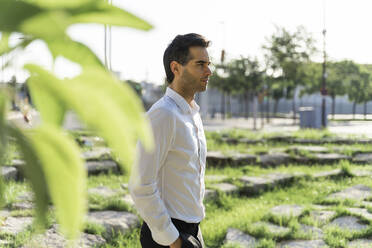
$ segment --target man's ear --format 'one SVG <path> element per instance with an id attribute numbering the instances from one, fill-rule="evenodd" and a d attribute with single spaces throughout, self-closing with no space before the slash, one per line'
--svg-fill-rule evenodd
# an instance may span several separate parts
<path id="1" fill-rule="evenodd" d="M 173 74 L 178 76 L 180 73 L 180 66 L 181 66 L 178 62 L 174 61 L 173 60 L 170 64 L 170 68 L 173 73 Z"/>

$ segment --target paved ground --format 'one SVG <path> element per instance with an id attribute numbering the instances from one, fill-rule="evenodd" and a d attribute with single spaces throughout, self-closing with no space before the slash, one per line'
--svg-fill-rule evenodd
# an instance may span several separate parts
<path id="1" fill-rule="evenodd" d="M 339 121 L 329 121 L 329 125 L 328 129 L 332 132 L 342 135 L 347 135 L 351 134 L 358 135 L 363 135 L 372 138 L 372 121 L 340 121 L 340 119 L 351 119 L 351 115 L 337 115 L 336 118 Z M 222 119 L 208 119 L 204 120 L 205 130 L 212 131 L 231 129 L 236 128 L 253 129 L 253 121 L 251 117 L 249 120 L 242 118 Z M 270 123 L 264 123 L 263 127 L 260 119 L 257 120 L 257 129 L 268 132 L 287 132 L 299 130 L 299 120 L 297 120 L 297 124 L 293 124 L 293 119 L 276 118 L 271 120 Z M 25 122 L 22 114 L 18 112 L 12 112 L 8 115 L 8 119 L 25 128 L 28 128 L 40 124 L 40 118 L 36 112 L 32 112 L 32 123 L 31 125 Z M 72 114 L 67 114 L 64 125 L 68 129 L 76 129 L 81 127 L 75 116 Z M 362 119 L 362 116 L 355 116 L 359 119 Z"/>
<path id="2" fill-rule="evenodd" d="M 342 135 L 347 135 L 351 134 L 358 135 L 364 135 L 372 138 L 372 121 L 329 121 L 328 131 Z M 235 119 L 217 120 L 204 120 L 205 129 L 211 131 L 230 129 L 237 128 L 253 129 L 253 120 L 251 119 L 247 120 L 242 118 L 233 118 Z M 257 120 L 257 128 L 264 131 L 269 132 L 280 132 L 295 131 L 299 130 L 299 120 L 297 120 L 297 124 L 293 124 L 293 119 L 275 118 L 277 119 L 272 119 L 270 123 L 265 123 L 263 128 L 261 124 L 261 120 Z"/>

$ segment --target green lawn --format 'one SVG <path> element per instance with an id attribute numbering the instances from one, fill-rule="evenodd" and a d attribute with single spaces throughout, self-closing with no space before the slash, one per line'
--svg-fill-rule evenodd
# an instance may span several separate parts
<path id="1" fill-rule="evenodd" d="M 201 225 L 206 246 L 211 248 L 224 247 L 232 247 L 223 244 L 228 227 L 236 228 L 253 236 L 258 239 L 258 247 L 275 247 L 276 243 L 284 240 L 297 239 L 310 239 L 311 237 L 300 232 L 300 224 L 318 225 L 308 216 L 314 204 L 322 204 L 328 206 L 328 210 L 334 210 L 337 214 L 334 218 L 348 214 L 347 208 L 356 203 L 351 201 L 331 201 L 324 200 L 328 195 L 353 185 L 362 184 L 372 187 L 372 180 L 368 177 L 352 177 L 349 172 L 356 169 L 365 171 L 369 167 L 348 162 L 342 162 L 337 164 L 315 165 L 301 165 L 297 164 L 283 165 L 276 167 L 262 168 L 257 165 L 247 165 L 236 168 L 228 167 L 222 168 L 208 167 L 205 175 L 222 175 L 227 176 L 227 182 L 237 182 L 239 177 L 244 175 L 253 176 L 258 176 L 276 172 L 285 173 L 304 173 L 310 175 L 316 172 L 329 171 L 338 168 L 345 172 L 344 176 L 316 180 L 307 178 L 297 180 L 290 184 L 277 187 L 272 190 L 249 196 L 236 194 L 232 195 L 226 195 L 219 192 L 216 197 L 205 202 L 206 208 L 206 216 Z M 293 146 L 290 144 L 270 142 L 254 145 L 243 144 L 231 145 L 220 142 L 221 137 L 242 137 L 255 139 L 264 138 L 278 134 L 267 134 L 241 130 L 236 130 L 222 133 L 207 132 L 208 150 L 218 150 L 224 153 L 230 153 L 238 151 L 242 153 L 259 154 L 280 151 L 284 151 Z M 324 241 L 332 248 L 346 247 L 347 241 L 361 237 L 370 237 L 372 233 L 372 226 L 361 232 L 351 232 L 332 227 L 325 228 Z M 94 210 L 116 210 L 137 213 L 134 209 L 124 202 L 121 196 L 114 196 L 106 198 L 95 195 L 89 195 L 89 209 Z M 103 186 L 113 189 L 120 189 L 123 183 L 128 183 L 129 175 L 121 175 L 109 174 L 107 175 L 90 176 L 88 180 L 88 188 Z M 116 234 L 110 242 L 103 246 L 108 248 L 119 247 L 140 247 L 139 240 L 139 228 L 136 228 L 126 235 Z M 271 215 L 269 211 L 272 207 L 285 204 L 294 204 L 301 205 L 306 209 L 299 218 L 286 218 L 279 219 Z M 17 195 L 30 191 L 30 188 L 26 182 L 8 182 L 5 186 L 5 207 L 9 207 L 18 200 Z M 365 152 L 372 151 L 372 145 L 344 145 L 324 144 L 331 151 L 351 155 L 356 152 Z M 278 234 L 272 234 L 265 228 L 255 228 L 252 224 L 259 221 L 269 221 L 289 228 L 290 232 Z M 336 136 L 326 131 L 319 131 L 307 130 L 290 134 L 294 137 L 317 139 Z M 6 236 L 0 234 L 0 238 L 12 240 L 16 247 L 26 241 L 35 230 L 30 228 L 16 237 Z M 100 234 L 104 231 L 101 226 L 86 222 L 85 233 Z M 19 157 L 15 147 L 10 147 L 7 153 L 7 161 Z M 11 213 L 16 216 L 32 216 L 32 211 L 18 210 Z M 81 135 L 89 135 L 85 132 L 80 133 L 74 133 L 77 139 Z M 206 187 L 209 188 L 213 182 L 206 180 Z M 54 216 L 51 213 L 50 225 Z M 300 155 L 312 155 L 307 152 Z M 92 149 L 87 146 L 82 149 Z M 364 219 L 365 223 L 372 224 Z"/>

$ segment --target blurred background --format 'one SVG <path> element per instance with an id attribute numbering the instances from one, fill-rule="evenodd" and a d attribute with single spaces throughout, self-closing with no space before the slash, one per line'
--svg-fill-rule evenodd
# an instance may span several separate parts
<path id="1" fill-rule="evenodd" d="M 197 100 L 201 107 L 201 113 L 204 120 L 220 120 L 232 118 L 261 118 L 260 123 L 256 120 L 239 124 L 251 128 L 264 128 L 265 123 L 292 123 L 274 118 L 286 118 L 299 119 L 302 107 L 311 107 L 320 119 L 320 123 L 306 123 L 306 125 L 325 126 L 324 116 L 329 114 L 332 120 L 368 119 L 371 111 L 371 50 L 372 38 L 368 31 L 370 16 L 368 11 L 371 4 L 367 1 L 329 1 L 323 0 L 311 1 L 281 1 L 267 0 L 263 1 L 235 1 L 230 4 L 223 1 L 191 1 L 180 6 L 171 1 L 163 1 L 161 8 L 156 2 L 142 1 L 113 1 L 112 4 L 123 8 L 149 21 L 155 28 L 147 32 L 115 27 L 107 29 L 95 24 L 74 24 L 67 30 L 73 39 L 87 44 L 120 80 L 125 81 L 131 85 L 142 99 L 146 110 L 163 95 L 165 84 L 162 56 L 167 45 L 176 35 L 192 32 L 200 33 L 213 42 L 209 50 L 214 74 L 209 83 L 208 91 L 197 96 Z M 18 56 L 13 54 L 12 66 L 0 71 L 0 81 L 15 91 L 12 108 L 16 110 L 24 107 L 23 100 L 28 95 L 26 86 L 28 75 L 21 67 L 27 62 L 34 62 L 52 70 L 61 78 L 68 78 L 77 75 L 80 70 L 80 66 L 60 57 L 52 64 L 52 58 L 42 41 L 36 41 Z M 9 41 L 16 43 L 21 37 L 14 34 Z M 253 82 L 252 76 L 256 72 L 261 75 Z M 2 56 L 2 64 L 7 61 L 6 56 Z"/>

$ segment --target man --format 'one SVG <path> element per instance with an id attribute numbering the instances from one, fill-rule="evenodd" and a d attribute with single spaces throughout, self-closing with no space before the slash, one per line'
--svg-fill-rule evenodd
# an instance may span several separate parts
<path id="1" fill-rule="evenodd" d="M 169 247 L 173 248 L 204 247 L 202 236 L 198 225 L 205 215 L 203 200 L 205 190 L 204 181 L 206 158 L 206 142 L 199 112 L 199 107 L 194 100 L 195 93 L 205 91 L 207 87 L 208 79 L 211 74 L 209 67 L 210 62 L 207 50 L 209 43 L 200 35 L 192 33 L 184 35 L 177 35 L 165 50 L 163 60 L 166 74 L 169 85 L 164 96 L 151 107 L 147 114 L 152 126 L 155 143 L 155 150 L 151 153 L 146 153 L 140 144 L 138 166 L 134 169 L 129 183 L 130 193 L 137 209 L 144 221 L 141 230 L 140 241 L 143 248 Z"/>

